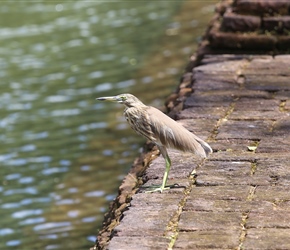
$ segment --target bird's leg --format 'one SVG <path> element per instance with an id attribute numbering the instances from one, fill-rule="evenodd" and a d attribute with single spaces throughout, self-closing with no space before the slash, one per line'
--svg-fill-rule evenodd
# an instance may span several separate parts
<path id="1" fill-rule="evenodd" d="M 171 161 L 166 151 L 166 155 L 164 159 L 165 159 L 166 167 L 165 172 L 163 178 L 162 184 L 160 188 L 162 193 L 163 189 L 164 190 L 166 185 L 170 169 L 171 165 Z"/>
<path id="2" fill-rule="evenodd" d="M 163 178 L 162 185 L 159 187 L 149 191 L 147 191 L 148 193 L 155 192 L 162 192 L 163 190 L 170 189 L 170 187 L 166 187 L 167 180 L 171 165 L 171 161 L 168 155 L 166 148 L 161 146 L 158 146 L 158 148 L 160 152 L 164 158 L 165 159 L 166 167 L 165 172 Z"/>

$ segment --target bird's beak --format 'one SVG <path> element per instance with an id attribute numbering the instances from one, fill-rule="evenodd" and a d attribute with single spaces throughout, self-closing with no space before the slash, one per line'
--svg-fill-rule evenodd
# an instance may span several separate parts
<path id="1" fill-rule="evenodd" d="M 117 96 L 111 96 L 109 97 L 102 97 L 96 98 L 96 100 L 103 101 L 119 102 L 122 100 Z"/>

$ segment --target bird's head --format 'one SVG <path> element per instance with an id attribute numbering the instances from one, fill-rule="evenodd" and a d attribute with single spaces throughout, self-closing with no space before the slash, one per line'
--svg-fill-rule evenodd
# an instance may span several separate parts
<path id="1" fill-rule="evenodd" d="M 128 107 L 144 106 L 144 105 L 138 98 L 131 94 L 122 94 L 115 96 L 103 97 L 97 98 L 97 100 L 104 101 L 109 101 L 121 103 Z"/>

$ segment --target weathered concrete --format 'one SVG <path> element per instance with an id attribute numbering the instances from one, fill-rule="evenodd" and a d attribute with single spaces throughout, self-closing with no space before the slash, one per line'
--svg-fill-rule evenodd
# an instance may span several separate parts
<path id="1" fill-rule="evenodd" d="M 130 206 L 119 226 L 115 227 L 115 234 L 107 248 L 112 249 L 137 249 L 164 249 L 172 247 L 178 249 L 258 249 L 269 249 L 283 241 L 283 250 L 290 246 L 290 238 L 285 242 L 290 229 L 289 203 L 290 199 L 290 142 L 289 138 L 290 124 L 290 110 L 286 110 L 284 103 L 289 103 L 290 80 L 287 87 L 284 80 L 277 76 L 276 83 L 260 84 L 267 73 L 269 62 L 273 68 L 288 59 L 290 64 L 290 56 L 265 57 L 254 56 L 232 62 L 231 68 L 227 63 L 205 64 L 194 69 L 195 82 L 193 87 L 195 91 L 185 101 L 185 109 L 177 115 L 183 125 L 209 141 L 215 152 L 204 163 L 188 154 L 170 151 L 173 162 L 169 184 L 179 183 L 179 187 L 172 189 L 161 194 L 147 194 L 143 193 L 147 185 L 161 183 L 165 163 L 161 157 L 154 160 L 146 173 L 148 181 L 132 199 Z M 247 81 L 258 64 L 259 68 L 255 74 L 259 81 Z M 237 74 L 243 75 L 245 82 L 236 83 Z M 282 74 L 290 78 L 290 71 Z M 271 76 L 275 77 L 275 71 L 271 70 Z M 215 81 L 216 74 L 220 80 Z M 231 81 L 232 87 L 227 86 Z M 191 174 L 194 169 L 197 173 Z M 216 87 L 212 88 L 216 81 Z"/>
<path id="2" fill-rule="evenodd" d="M 203 54 L 206 46 L 202 43 L 197 55 L 193 57 L 187 72 L 183 77 L 177 92 L 171 95 L 166 102 L 169 114 L 184 126 L 209 142 L 214 151 L 207 160 L 201 160 L 192 155 L 172 150 L 168 151 L 172 161 L 172 168 L 169 175 L 169 184 L 177 184 L 175 187 L 162 193 L 145 193 L 147 187 L 161 183 L 164 171 L 164 161 L 162 157 L 157 157 L 157 150 L 149 145 L 146 151 L 138 160 L 120 188 L 120 193 L 107 216 L 103 228 L 98 237 L 98 243 L 94 249 L 185 249 L 290 249 L 290 126 L 290 55 L 271 56 L 267 55 L 229 55 Z M 241 6 L 245 6 L 249 1 L 235 1 Z"/>
<path id="3" fill-rule="evenodd" d="M 237 54 L 242 49 L 244 54 L 248 50 L 257 53 L 278 53 L 283 50 L 289 53 L 290 35 L 289 37 L 290 23 L 289 9 L 290 2 L 286 0 L 234 0 L 236 1 L 224 0 L 217 8 L 217 14 L 213 19 L 209 28 L 206 39 L 210 41 L 210 46 L 216 50 L 227 49 L 235 49 Z"/>
<path id="4" fill-rule="evenodd" d="M 289 213 L 290 193 L 290 139 L 290 121 L 288 105 L 290 101 L 290 56 L 263 57 L 257 56 L 244 56 L 244 58 L 227 60 L 223 63 L 220 57 L 218 63 L 206 63 L 193 69 L 194 91 L 184 102 L 184 109 L 175 116 L 186 127 L 208 141 L 215 151 L 206 161 L 201 161 L 189 154 L 180 153 L 172 150 L 170 153 L 173 163 L 169 178 L 169 184 L 179 183 L 179 186 L 161 194 L 157 193 L 150 194 L 144 193 L 146 187 L 155 184 L 160 184 L 164 170 L 164 162 L 162 156 L 155 159 L 145 173 L 147 181 L 132 198 L 120 224 L 114 230 L 114 235 L 108 246 L 108 249 L 222 249 L 276 249 L 278 245 L 285 249 L 289 248 L 290 217 Z M 272 82 L 265 79 L 269 76 L 276 81 Z M 244 81 L 238 81 L 239 76 L 243 76 Z M 289 82 L 285 81 L 288 76 Z"/>

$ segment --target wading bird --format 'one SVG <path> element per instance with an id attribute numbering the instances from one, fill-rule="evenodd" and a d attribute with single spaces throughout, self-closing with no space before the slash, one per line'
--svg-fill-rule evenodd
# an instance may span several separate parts
<path id="1" fill-rule="evenodd" d="M 116 96 L 104 97 L 97 98 L 97 100 L 104 101 L 111 101 L 121 103 L 125 105 L 124 115 L 133 130 L 156 144 L 160 152 L 165 159 L 166 167 L 161 187 L 156 188 L 150 192 L 160 191 L 161 193 L 164 189 L 168 189 L 166 185 L 171 165 L 171 161 L 167 152 L 167 148 L 173 148 L 181 151 L 193 153 L 203 158 L 207 157 L 207 155 L 213 151 L 208 144 L 185 128 L 180 124 L 166 115 L 156 108 L 143 104 L 140 100 L 131 94 L 121 94 Z"/>

